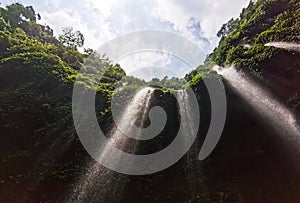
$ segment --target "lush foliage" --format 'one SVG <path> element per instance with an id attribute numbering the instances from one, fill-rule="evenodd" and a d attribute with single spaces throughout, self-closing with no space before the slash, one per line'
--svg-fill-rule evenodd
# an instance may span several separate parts
<path id="1" fill-rule="evenodd" d="M 6 136 L 13 140 L 20 139 L 20 135 L 16 133 L 17 126 L 22 126 L 24 132 L 23 137 L 33 142 L 30 146 L 34 145 L 41 146 L 37 143 L 43 139 L 42 135 L 54 135 L 57 133 L 69 138 L 75 135 L 71 117 L 71 102 L 72 88 L 76 79 L 81 86 L 86 90 L 92 89 L 97 91 L 98 98 L 97 103 L 97 111 L 107 111 L 109 105 L 108 102 L 112 95 L 114 90 L 118 83 L 125 74 L 119 65 L 114 65 L 106 58 L 95 53 L 91 49 L 87 49 L 83 55 L 75 48 L 84 42 L 75 42 L 66 46 L 55 38 L 51 29 L 47 26 L 38 25 L 37 20 L 41 18 L 32 7 L 25 7 L 20 4 L 13 4 L 4 8 L 0 8 L 0 78 L 1 118 L 5 120 L 0 125 L 1 132 L 8 132 Z M 35 138 L 33 138 L 33 131 L 37 133 Z M 17 144 L 24 143 L 21 139 Z M 8 130 L 12 123 L 15 124 Z M 83 40 L 83 35 L 79 37 Z M 27 149 L 30 151 L 35 149 Z M 82 71 L 79 72 L 80 67 Z"/>
<path id="2" fill-rule="evenodd" d="M 217 36 L 221 38 L 218 46 L 206 59 L 204 64 L 195 70 L 188 74 L 184 77 L 192 84 L 197 84 L 197 81 L 200 81 L 203 74 L 207 77 L 207 68 L 208 68 L 214 65 L 223 66 L 229 66 L 234 65 L 258 74 L 261 72 L 259 64 L 269 59 L 279 51 L 276 48 L 265 46 L 266 43 L 274 41 L 296 42 L 300 42 L 300 2 L 295 0 L 259 0 L 255 1 L 251 1 L 248 7 L 243 9 L 238 19 L 232 19 L 227 23 L 225 23 L 217 34 Z"/>
<path id="3" fill-rule="evenodd" d="M 73 47 L 77 48 L 78 47 L 82 47 L 84 44 L 84 38 L 83 34 L 79 31 L 74 31 L 72 27 L 67 27 L 62 29 L 63 32 L 64 33 L 59 36 L 59 41 L 63 44 L 70 47 Z"/>
<path id="4" fill-rule="evenodd" d="M 20 28 L 24 31 L 25 31 L 27 35 L 43 42 L 53 43 L 57 44 L 58 43 L 57 39 L 53 36 L 53 30 L 47 25 L 41 25 L 36 22 L 41 19 L 40 15 L 36 13 L 32 6 L 26 6 L 26 7 L 18 3 L 17 3 L 10 5 L 5 8 L 0 8 L 1 19 L 0 22 L 0 29 L 3 30 L 5 29 L 11 31 L 12 33 L 15 29 Z"/>
<path id="5" fill-rule="evenodd" d="M 37 21 L 42 17 L 31 7 L 26 7 L 17 3 L 0 9 L 0 99 L 1 103 L 0 110 L 0 130 L 4 139 L 1 145 L 0 157 L 9 157 L 13 154 L 18 154 L 16 158 L 25 156 L 29 159 L 36 159 L 35 163 L 45 166 L 39 175 L 27 174 L 25 166 L 12 167 L 11 175 L 18 172 L 14 171 L 19 168 L 23 169 L 16 181 L 25 180 L 40 181 L 40 177 L 56 182 L 65 181 L 78 172 L 84 150 L 81 146 L 74 129 L 72 117 L 72 90 L 76 79 L 86 92 L 92 89 L 96 91 L 96 112 L 102 124 L 106 125 L 110 106 L 109 102 L 115 88 L 125 73 L 119 65 L 112 64 L 109 60 L 90 49 L 86 49 L 84 53 L 80 53 L 77 49 L 83 42 L 83 36 L 72 44 L 61 42 L 54 37 L 52 29 L 48 26 L 40 25 Z M 55 164 L 50 160 L 44 161 L 42 156 L 36 157 L 37 151 L 48 151 L 48 159 L 54 159 L 58 157 L 68 157 L 69 149 L 71 156 L 67 161 L 56 160 Z M 2 172 L 1 176 L 9 176 Z M 9 165 L 12 160 L 7 158 Z"/>
<path id="6" fill-rule="evenodd" d="M 254 70 L 258 67 L 258 63 L 272 56 L 277 51 L 269 47 L 263 46 L 267 43 L 273 41 L 288 41 L 292 42 L 299 41 L 300 29 L 300 13 L 299 2 L 292 0 L 284 0 L 280 1 L 274 0 L 258 0 L 257 2 L 251 1 L 248 7 L 243 10 L 238 19 L 232 20 L 225 24 L 219 32 L 219 36 L 223 36 L 218 46 L 214 51 L 206 60 L 207 63 L 213 63 L 222 66 L 233 64 L 249 68 Z"/>

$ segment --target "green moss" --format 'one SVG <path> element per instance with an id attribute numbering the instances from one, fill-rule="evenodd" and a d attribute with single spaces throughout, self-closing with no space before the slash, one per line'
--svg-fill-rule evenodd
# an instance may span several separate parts
<path id="1" fill-rule="evenodd" d="M 255 72 L 259 74 L 260 70 L 259 64 L 269 59 L 276 54 L 277 50 L 276 48 L 264 46 L 267 43 L 273 41 L 281 41 L 300 42 L 300 2 L 293 0 L 284 0 L 280 1 L 274 0 L 258 0 L 256 1 L 251 1 L 247 8 L 244 8 L 239 18 L 230 20 L 227 24 L 224 24 L 218 34 L 222 33 L 222 37 L 217 48 L 207 57 L 203 66 L 187 75 L 185 78 L 189 81 L 188 85 L 193 87 L 200 83 L 203 77 L 209 75 L 209 71 L 207 74 L 199 73 L 200 68 L 204 70 L 209 67 L 214 65 L 225 66 L 229 66 L 234 65 Z M 231 28 L 226 30 L 225 28 Z"/>

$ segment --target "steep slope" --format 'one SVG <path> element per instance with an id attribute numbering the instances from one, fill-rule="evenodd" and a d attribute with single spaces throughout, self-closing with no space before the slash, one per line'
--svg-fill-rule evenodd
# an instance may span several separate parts
<path id="1" fill-rule="evenodd" d="M 288 141 L 290 138 L 287 134 L 283 134 L 271 127 L 258 110 L 254 108 L 229 82 L 224 78 L 228 102 L 228 111 L 225 129 L 214 153 L 203 163 L 206 173 L 207 183 L 211 196 L 210 202 L 298 202 L 299 196 L 296 191 L 300 190 L 299 174 L 300 169 L 299 160 L 299 149 Z M 288 47 L 274 47 L 271 42 L 283 42 L 292 44 L 296 48 L 300 41 L 300 2 L 292 0 L 276 0 L 261 1 L 252 1 L 248 7 L 244 9 L 238 19 L 233 19 L 223 26 L 218 34 L 221 38 L 219 45 L 207 58 L 204 65 L 199 66 L 197 70 L 189 74 L 185 77 L 200 96 L 204 94 L 198 89 L 205 88 L 201 82 L 201 77 L 210 77 L 207 72 L 212 66 L 235 67 L 243 75 L 250 78 L 259 86 L 271 94 L 274 99 L 289 107 L 290 111 L 298 118 L 300 118 L 299 109 L 300 77 L 299 73 L 300 65 L 300 54 L 297 49 L 292 49 Z M 246 86 L 240 80 L 240 85 L 246 90 L 254 87 Z M 262 101 L 267 105 L 269 97 Z"/>
<path id="2" fill-rule="evenodd" d="M 72 113 L 72 91 L 75 79 L 79 78 L 84 89 L 96 88 L 97 92 L 96 102 L 99 115 L 99 119 L 105 126 L 109 104 L 107 103 L 120 79 L 126 74 L 118 65 L 111 65 L 107 59 L 78 52 L 76 48 L 64 46 L 56 39 L 48 26 L 39 25 L 35 20 L 39 15 L 35 13 L 32 7 L 25 7 L 19 4 L 14 4 L 5 8 L 0 8 L 0 97 L 1 101 L 0 114 L 0 130 L 1 134 L 0 153 L 1 166 L 0 171 L 0 198 L 6 202 L 26 201 L 33 192 L 37 201 L 46 201 L 46 199 L 57 199 L 59 193 L 48 192 L 49 196 L 43 197 L 47 190 L 55 185 L 59 190 L 64 191 L 64 186 L 76 177 L 81 165 L 85 163 L 84 157 L 88 156 L 78 140 L 73 124 Z M 81 67 L 84 63 L 91 72 L 102 66 L 108 67 L 101 81 L 97 83 L 95 78 L 79 74 L 77 70 Z"/>
<path id="3" fill-rule="evenodd" d="M 284 103 L 288 103 L 291 108 L 296 108 L 299 113 L 299 95 L 300 91 L 299 87 L 300 69 L 300 52 L 296 49 L 282 48 L 277 48 L 265 45 L 271 42 L 286 42 L 293 43 L 296 47 L 300 40 L 300 2 L 292 0 L 283 0 L 277 1 L 269 0 L 267 1 L 261 1 L 251 2 L 248 8 L 244 9 L 239 18 L 224 25 L 224 27 L 231 28 L 224 31 L 220 30 L 223 35 L 219 45 L 207 59 L 207 64 L 212 63 L 221 66 L 229 66 L 234 65 L 253 75 L 258 75 L 259 80 L 281 98 Z"/>

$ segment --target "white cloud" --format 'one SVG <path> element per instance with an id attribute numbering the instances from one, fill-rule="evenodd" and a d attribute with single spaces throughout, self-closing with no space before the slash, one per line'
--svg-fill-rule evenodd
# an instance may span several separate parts
<path id="1" fill-rule="evenodd" d="M 104 43 L 116 36 L 110 29 L 111 26 L 109 21 L 105 20 L 102 13 L 98 10 L 86 3 L 87 6 L 83 6 L 82 9 L 62 7 L 56 11 L 56 9 L 40 12 L 42 17 L 42 22 L 51 26 L 54 30 L 55 35 L 59 35 L 61 32 L 63 27 L 71 26 L 75 29 L 81 31 L 85 37 L 85 47 L 93 48 L 95 49 Z"/>
<path id="2" fill-rule="evenodd" d="M 71 26 L 83 33 L 85 37 L 85 47 L 96 49 L 104 43 L 117 36 L 131 32 L 149 29 L 174 32 L 183 35 L 201 47 L 208 53 L 217 45 L 218 38 L 215 36 L 221 25 L 233 17 L 237 17 L 243 7 L 247 5 L 250 0 L 184 0 L 117 0 L 50 0 L 37 1 L 31 0 L 17 0 L 21 3 L 28 5 L 33 5 L 37 12 L 41 14 L 43 23 L 49 24 L 53 28 L 55 35 L 61 34 L 62 27 Z M 184 73 L 190 70 L 172 57 L 160 56 L 152 54 L 141 56 L 129 57 L 130 59 L 124 59 L 121 64 L 129 72 L 133 67 L 142 66 L 150 66 L 157 64 L 175 67 L 180 73 Z M 2 0 L 3 5 L 13 3 L 11 0 Z"/>
<path id="3" fill-rule="evenodd" d="M 127 70 L 129 73 L 141 68 L 148 67 L 159 67 L 157 66 L 163 67 L 167 67 L 171 62 L 171 56 L 169 55 L 156 52 L 141 52 L 139 53 L 135 53 L 131 55 L 129 55 L 119 61 L 119 63 L 123 65 Z"/>
<path id="4" fill-rule="evenodd" d="M 153 78 L 158 78 L 162 79 L 166 76 L 171 77 L 184 77 L 187 72 L 187 70 L 191 70 L 191 67 L 180 59 L 170 55 L 157 52 L 140 52 L 128 56 L 119 61 L 120 64 L 122 64 L 122 67 L 126 68 L 128 74 L 137 77 L 141 78 L 147 81 L 151 80 Z"/>
<path id="5" fill-rule="evenodd" d="M 197 37 L 201 36 L 209 41 L 211 45 L 209 48 L 212 49 L 216 44 L 218 40 L 216 37 L 217 32 L 223 23 L 227 22 L 230 18 L 238 16 L 242 8 L 247 6 L 250 0 L 213 0 L 215 1 L 207 0 L 187 0 L 183 1 L 179 0 L 166 0 L 162 1 L 156 0 L 156 6 L 152 10 L 151 15 L 155 18 L 159 19 L 163 22 L 168 22 L 172 24 L 175 30 L 180 32 L 187 36 L 193 40 L 197 40 Z M 191 20 L 199 24 L 198 36 L 189 29 L 189 25 L 191 24 Z"/>
<path id="6" fill-rule="evenodd" d="M 166 74 L 170 77 L 184 77 L 187 72 L 192 70 L 193 68 L 191 67 L 180 59 L 174 56 L 168 54 L 156 52 L 148 52 L 147 51 L 143 52 L 135 53 L 124 58 L 117 62 L 123 65 L 121 66 L 124 67 L 130 75 L 139 76 L 146 80 L 149 80 L 154 77 L 159 78 L 163 78 Z M 147 71 L 147 68 L 152 69 L 154 71 Z"/>

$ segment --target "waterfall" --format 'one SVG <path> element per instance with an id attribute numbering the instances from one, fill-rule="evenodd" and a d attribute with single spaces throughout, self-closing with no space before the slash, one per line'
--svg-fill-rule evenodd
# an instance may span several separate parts
<path id="1" fill-rule="evenodd" d="M 185 134 L 185 140 L 183 140 L 186 144 L 187 142 L 187 140 L 192 139 L 191 134 L 194 132 L 195 128 L 196 124 L 195 126 L 194 120 L 191 115 L 192 111 L 190 107 L 190 99 L 187 91 L 183 90 L 178 90 L 176 93 L 179 105 L 179 111 L 181 118 L 181 122 L 183 127 L 183 131 Z"/>
<path id="2" fill-rule="evenodd" d="M 187 187 L 189 188 L 190 197 L 189 202 L 198 202 L 197 198 L 199 191 L 203 189 L 202 183 L 200 182 L 199 176 L 202 176 L 202 170 L 199 163 L 198 159 L 200 146 L 197 138 L 196 141 L 187 153 L 182 165 L 184 166 L 183 171 Z M 194 119 L 190 96 L 187 91 L 183 90 L 177 90 L 176 93 L 177 101 L 178 99 L 180 117 L 181 117 L 180 121 L 183 127 L 184 138 L 182 142 L 183 147 L 188 140 L 193 139 L 192 136 L 193 133 L 199 129 L 196 123 L 195 123 L 197 119 Z"/>
<path id="3" fill-rule="evenodd" d="M 182 141 L 182 146 L 185 146 L 187 142 L 188 143 L 190 139 L 193 139 L 192 135 L 195 131 L 195 119 L 193 119 L 191 106 L 190 105 L 190 100 L 188 92 L 184 90 L 178 90 L 176 93 L 177 98 L 179 105 L 179 111 L 181 119 L 180 118 L 183 129 L 182 130 L 184 134 L 184 138 Z M 187 164 L 188 166 L 185 168 L 189 171 L 187 171 L 187 176 L 192 175 L 191 171 L 192 169 L 187 167 L 193 163 L 190 163 L 198 159 L 197 155 L 199 153 L 191 150 L 187 153 L 187 160 L 186 158 Z"/>
<path id="4" fill-rule="evenodd" d="M 238 72 L 235 68 L 231 67 L 232 68 L 214 68 L 218 73 L 223 76 L 236 91 L 240 95 L 259 113 L 264 120 L 268 123 L 281 135 L 285 136 L 285 140 L 289 140 L 296 144 L 299 144 L 299 137 L 300 133 L 298 125 L 296 120 L 293 114 L 282 104 L 274 98 L 271 94 L 258 84 L 254 81 L 241 72 Z"/>
<path id="5" fill-rule="evenodd" d="M 116 139 L 120 139 L 118 138 L 123 137 L 118 134 L 125 134 L 130 137 L 139 139 L 139 135 L 135 135 L 133 129 L 134 126 L 137 126 L 142 127 L 145 121 L 150 104 L 150 101 L 152 97 L 153 92 L 153 88 L 148 88 L 148 87 L 142 89 L 136 93 L 132 100 L 126 107 L 124 112 L 120 118 L 118 119 L 117 117 L 117 122 L 116 122 L 118 127 L 117 131 L 113 132 L 110 136 L 112 135 L 112 137 L 114 144 L 119 144 L 114 140 Z"/>
<path id="6" fill-rule="evenodd" d="M 97 199 L 101 202 L 106 202 L 110 201 L 117 202 L 122 193 L 124 186 L 128 180 L 128 176 L 111 171 L 94 161 L 89 164 L 88 171 L 81 177 L 76 185 L 73 189 L 72 194 L 68 201 L 69 202 L 90 202 L 88 201 Z M 154 91 L 152 88 L 144 88 L 137 92 L 131 101 L 126 107 L 123 114 L 120 117 L 117 123 L 119 126 L 111 131 L 108 136 L 108 141 L 114 144 L 114 145 L 123 149 L 127 149 L 130 153 L 134 153 L 137 145 L 129 144 L 129 134 L 134 124 L 140 127 L 145 123 L 150 105 L 152 96 Z M 123 157 L 114 157 L 109 147 L 105 147 L 101 154 L 99 155 L 99 159 L 112 159 L 121 160 Z M 124 131 L 126 132 L 124 136 Z"/>
<path id="7" fill-rule="evenodd" d="M 294 51 L 300 52 L 300 44 L 293 43 L 287 42 L 270 42 L 264 45 L 266 46 L 270 46 L 283 49 Z"/>

